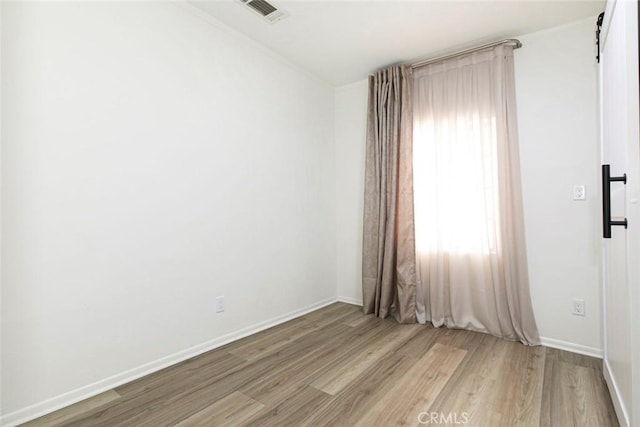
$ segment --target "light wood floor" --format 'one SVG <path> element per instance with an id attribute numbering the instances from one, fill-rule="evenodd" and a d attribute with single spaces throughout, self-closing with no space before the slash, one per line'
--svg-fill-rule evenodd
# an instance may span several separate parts
<path id="1" fill-rule="evenodd" d="M 155 373 L 39 419 L 27 425 L 104 426 L 357 426 L 435 425 L 500 426 L 618 426 L 602 375 L 601 360 L 543 347 L 530 347 L 479 333 L 417 325 L 399 325 L 391 320 L 381 320 L 362 315 L 359 307 L 337 303 L 317 311 Z"/>

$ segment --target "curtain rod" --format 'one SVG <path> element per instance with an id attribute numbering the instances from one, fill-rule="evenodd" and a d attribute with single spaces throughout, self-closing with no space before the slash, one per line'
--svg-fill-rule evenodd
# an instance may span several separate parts
<path id="1" fill-rule="evenodd" d="M 490 43 L 489 43 L 450 54 L 445 55 L 429 59 L 419 61 L 411 65 L 412 68 L 416 68 L 424 66 L 432 63 L 441 61 L 473 52 L 492 47 L 504 44 L 512 44 L 515 50 L 522 47 L 522 43 L 516 39 L 506 39 Z"/>

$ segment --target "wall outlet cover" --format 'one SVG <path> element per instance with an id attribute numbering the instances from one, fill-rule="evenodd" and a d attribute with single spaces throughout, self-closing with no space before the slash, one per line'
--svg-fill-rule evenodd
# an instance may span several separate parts
<path id="1" fill-rule="evenodd" d="M 220 313 L 225 311 L 225 301 L 224 296 L 219 296 L 217 297 L 216 298 L 216 305 L 215 309 L 216 313 Z"/>

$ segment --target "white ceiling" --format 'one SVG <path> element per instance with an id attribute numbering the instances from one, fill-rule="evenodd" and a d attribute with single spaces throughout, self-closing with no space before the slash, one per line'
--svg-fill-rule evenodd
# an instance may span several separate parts
<path id="1" fill-rule="evenodd" d="M 393 0 L 347 1 L 267 0 L 290 15 L 273 25 L 236 0 L 191 1 L 191 3 L 231 27 L 264 45 L 294 63 L 333 85 L 341 85 L 362 79 L 378 68 L 398 62 L 410 62 L 500 39 L 518 36 L 596 15 L 604 10 L 604 0 L 538 1 L 508 0 L 498 1 L 479 0 L 469 1 L 433 0 L 411 1 Z"/>

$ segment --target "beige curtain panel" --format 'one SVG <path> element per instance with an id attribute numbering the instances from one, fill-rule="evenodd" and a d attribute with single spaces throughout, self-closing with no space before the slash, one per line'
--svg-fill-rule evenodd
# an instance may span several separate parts
<path id="1" fill-rule="evenodd" d="M 412 137 L 411 68 L 406 66 L 396 66 L 378 72 L 369 78 L 369 101 L 366 152 L 363 251 L 363 304 L 365 314 L 372 313 L 382 318 L 392 315 L 401 323 L 412 323 L 416 322 L 415 301 L 416 272 L 413 215 Z"/>
<path id="2" fill-rule="evenodd" d="M 383 318 L 392 313 L 400 322 L 431 322 L 435 325 L 474 330 L 532 345 L 540 343 L 529 294 L 519 163 L 512 46 L 505 44 L 434 63 L 415 69 L 399 66 L 383 70 L 370 77 L 365 183 L 363 254 L 363 289 L 364 311 Z"/>
<path id="3" fill-rule="evenodd" d="M 510 45 L 500 45 L 493 48 L 425 66 L 414 71 L 414 149 L 417 263 L 418 267 L 417 316 L 421 323 L 431 321 L 434 325 L 475 330 L 531 345 L 540 343 L 530 299 L 523 218 L 515 98 L 513 51 Z"/>

